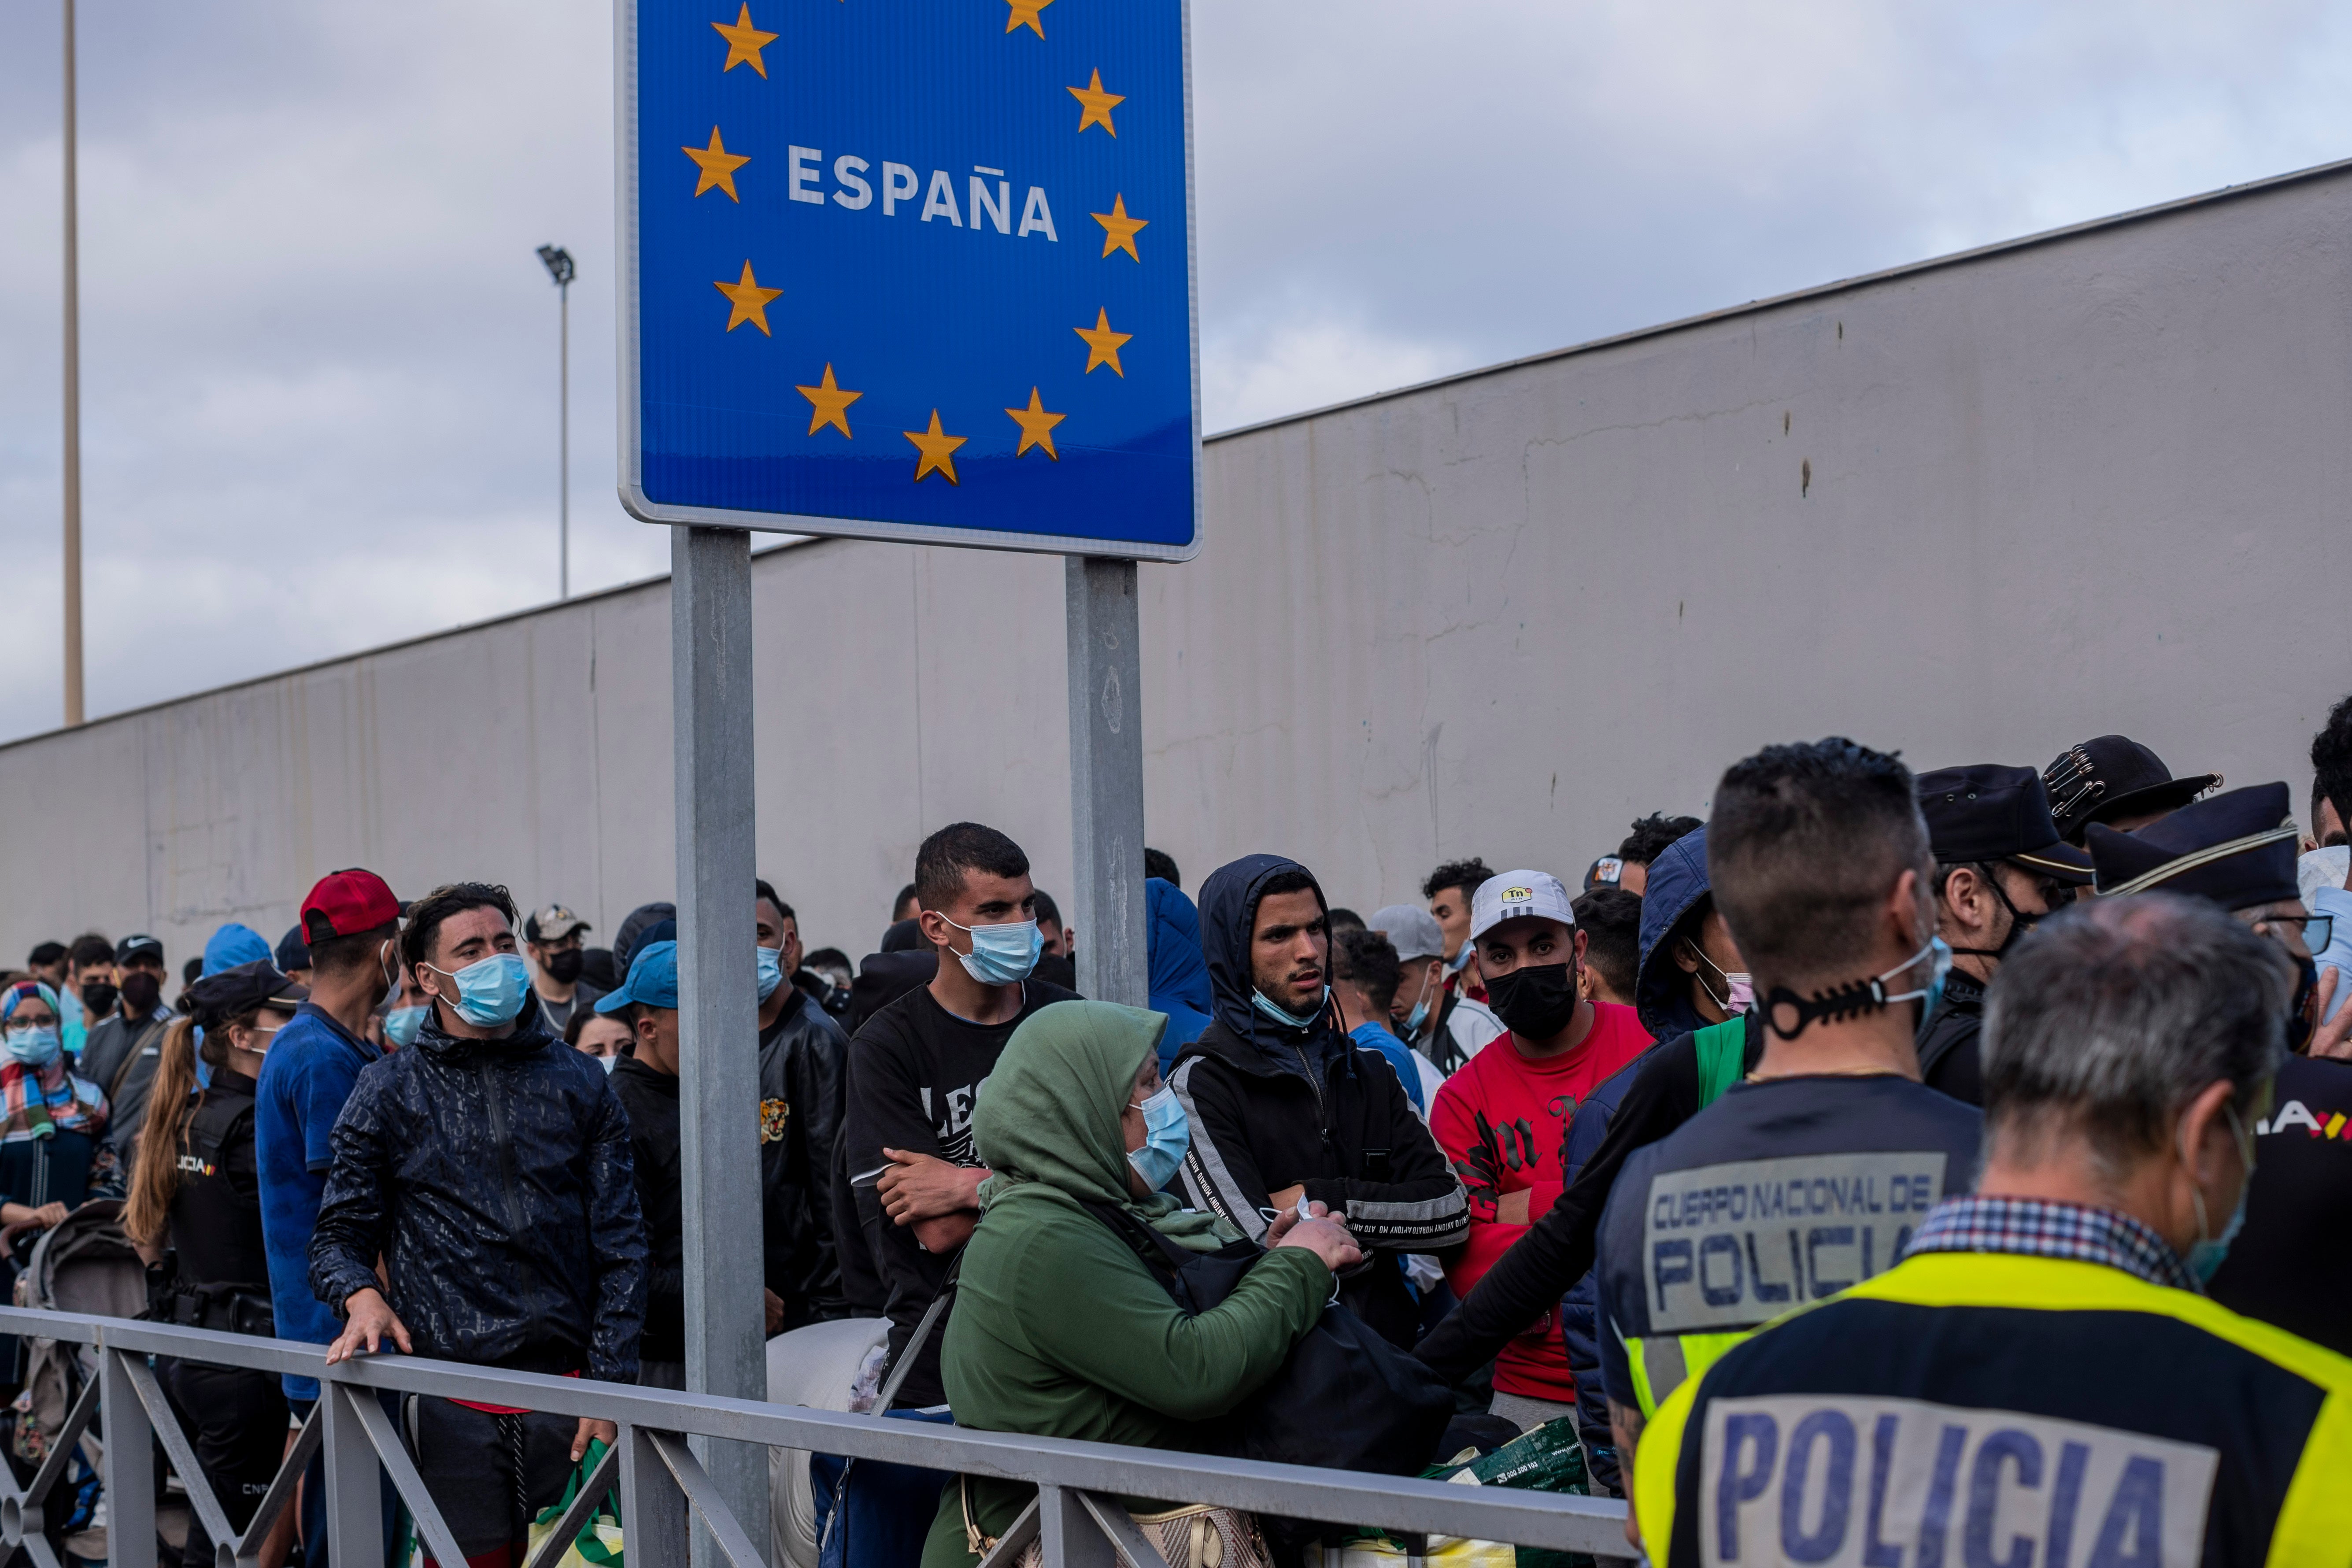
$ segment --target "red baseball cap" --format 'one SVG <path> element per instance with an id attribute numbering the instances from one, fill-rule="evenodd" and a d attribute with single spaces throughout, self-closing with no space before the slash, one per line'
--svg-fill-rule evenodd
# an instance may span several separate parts
<path id="1" fill-rule="evenodd" d="M 300 912 L 305 940 L 312 942 L 373 931 L 399 921 L 402 908 L 384 881 L 373 873 L 361 868 L 349 868 L 330 873 L 317 883 L 303 900 Z"/>

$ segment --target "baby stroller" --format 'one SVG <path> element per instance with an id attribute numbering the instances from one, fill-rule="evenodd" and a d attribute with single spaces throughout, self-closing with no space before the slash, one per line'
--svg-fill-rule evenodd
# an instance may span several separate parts
<path id="1" fill-rule="evenodd" d="M 18 1268 L 15 1285 L 16 1305 L 85 1317 L 136 1318 L 144 1312 L 148 1297 L 144 1267 L 122 1230 L 120 1199 L 100 1199 L 86 1203 L 25 1247 L 31 1227 L 13 1227 L 1 1242 Z M 9 1451 L 20 1486 L 28 1482 L 48 1456 L 77 1400 L 98 1373 L 97 1355 L 86 1346 L 27 1335 L 16 1342 L 17 1372 L 23 1386 L 14 1404 Z M 54 1547 L 69 1556 L 101 1562 L 108 1557 L 100 1489 L 102 1438 L 95 1429 L 84 1430 L 48 1501 L 47 1532 Z"/>

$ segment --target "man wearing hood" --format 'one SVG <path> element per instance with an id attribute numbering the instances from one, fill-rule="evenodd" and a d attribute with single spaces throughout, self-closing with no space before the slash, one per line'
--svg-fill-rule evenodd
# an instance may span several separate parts
<path id="1" fill-rule="evenodd" d="M 312 1291 L 347 1321 L 327 1355 L 330 1364 L 394 1342 L 402 1351 L 484 1366 L 634 1383 L 646 1308 L 647 1246 L 633 1178 L 628 1120 L 605 1072 L 550 1031 L 517 947 L 517 910 L 504 888 L 465 882 L 435 889 L 412 907 L 400 943 L 407 984 L 433 1004 L 413 1044 L 362 1068 L 332 1132 L 333 1157 L 310 1254 Z M 613 1424 L 537 1413 L 495 1414 L 440 1397 L 409 1395 L 404 1414 L 420 1475 L 470 1563 L 509 1546 L 519 1553 L 535 1513 L 556 1502 L 592 1439 L 615 1440 Z"/>
<path id="2" fill-rule="evenodd" d="M 1400 1265 L 1401 1255 L 1449 1248 L 1465 1240 L 1470 1224 L 1465 1191 L 1386 1058 L 1343 1035 L 1329 994 L 1327 906 L 1316 879 L 1301 865 L 1276 856 L 1255 854 L 1221 868 L 1202 886 L 1201 920 L 1213 994 L 1213 1023 L 1180 1054 L 1172 1082 L 1193 1133 L 1180 1178 L 1192 1206 L 1216 1214 L 1255 1239 L 1264 1239 L 1273 1216 L 1306 1200 L 1344 1218 L 1370 1260 L 1341 1283 L 1342 1302 L 1394 1343 L 1411 1347 L 1419 1314 Z"/>
<path id="3" fill-rule="evenodd" d="M 1597 1229 L 1620 1171 L 1633 1152 L 1674 1131 L 1760 1060 L 1765 1042 L 1744 961 L 1713 901 L 1707 866 L 1707 830 L 1704 827 L 1668 845 L 1651 867 L 1643 908 L 1635 1001 L 1643 1027 L 1662 1042 L 1597 1088 L 1571 1122 L 1561 1158 L 1562 1193 L 1493 1267 L 1457 1309 L 1424 1339 L 1415 1353 L 1442 1376 L 1458 1384 L 1552 1310 L 1591 1273 Z M 1591 1368 L 1590 1301 L 1589 1291 L 1568 1308 L 1570 1372 Z"/>

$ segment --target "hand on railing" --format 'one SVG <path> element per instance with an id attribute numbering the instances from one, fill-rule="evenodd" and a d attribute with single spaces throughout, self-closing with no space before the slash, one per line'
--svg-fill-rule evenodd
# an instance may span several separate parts
<path id="1" fill-rule="evenodd" d="M 327 1364 L 338 1363 L 362 1352 L 376 1353 L 384 1339 L 390 1338 L 404 1353 L 413 1351 L 408 1331 L 379 1291 L 371 1287 L 353 1291 L 343 1302 L 348 1326 L 329 1347 L 326 1358 Z"/>

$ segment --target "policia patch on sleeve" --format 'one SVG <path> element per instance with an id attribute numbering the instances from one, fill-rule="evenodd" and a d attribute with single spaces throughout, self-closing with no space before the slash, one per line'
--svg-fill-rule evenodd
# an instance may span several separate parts
<path id="1" fill-rule="evenodd" d="M 2202 1557 L 2207 1514 L 2219 1460 L 2216 1449 L 2138 1433 L 1998 1409 L 1966 1408 L 1907 1399 L 1788 1394 L 1715 1400 L 1706 1407 L 1699 1498 L 1700 1559 L 1704 1564 L 1812 1563 L 1841 1565 L 1986 1563 L 2194 1568 Z"/>

